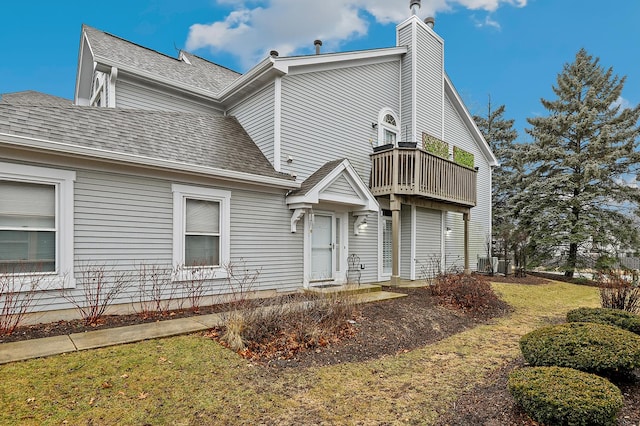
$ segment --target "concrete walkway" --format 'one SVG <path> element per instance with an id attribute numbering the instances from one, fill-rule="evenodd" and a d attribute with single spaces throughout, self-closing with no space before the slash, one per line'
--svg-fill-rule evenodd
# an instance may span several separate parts
<path id="1" fill-rule="evenodd" d="M 0 343 L 0 364 L 84 350 L 136 342 L 144 340 L 167 337 L 204 331 L 222 324 L 222 318 L 219 313 L 199 316 L 161 321 L 143 324 L 105 329 L 81 333 L 6 343 Z M 374 291 L 366 293 L 355 294 L 352 296 L 357 303 L 366 303 L 407 296 L 403 294 L 382 291 Z"/>

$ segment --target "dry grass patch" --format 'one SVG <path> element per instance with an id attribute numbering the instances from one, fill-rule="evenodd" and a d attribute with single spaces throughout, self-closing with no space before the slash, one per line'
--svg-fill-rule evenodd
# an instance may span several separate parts
<path id="1" fill-rule="evenodd" d="M 434 424 L 440 414 L 450 409 L 461 392 L 478 384 L 492 372 L 518 356 L 518 340 L 523 334 L 540 326 L 563 318 L 567 311 L 577 306 L 598 306 L 598 289 L 568 284 L 553 283 L 539 286 L 505 284 L 492 284 L 493 288 L 515 309 L 510 315 L 452 336 L 437 343 L 412 351 L 367 362 L 349 363 L 317 368 L 279 370 L 252 364 L 213 341 L 196 335 L 151 341 L 0 366 L 0 405 L 10 408 L 0 412 L 0 424 L 60 424 L 65 420 L 72 424 L 246 424 L 424 424 Z"/>

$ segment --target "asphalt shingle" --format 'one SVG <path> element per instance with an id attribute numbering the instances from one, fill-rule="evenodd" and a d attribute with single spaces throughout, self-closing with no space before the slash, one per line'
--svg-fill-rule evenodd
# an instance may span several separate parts
<path id="1" fill-rule="evenodd" d="M 147 111 L 73 106 L 64 107 L 23 105 L 19 104 L 0 103 L 0 133 L 30 137 L 82 147 L 86 147 L 142 156 L 154 159 L 174 161 L 192 165 L 203 166 L 284 179 L 293 179 L 287 175 L 276 171 L 239 123 L 235 117 L 195 113 Z"/>
<path id="2" fill-rule="evenodd" d="M 134 69 L 147 72 L 153 75 L 187 85 L 197 89 L 202 89 L 217 94 L 236 80 L 241 74 L 183 51 L 191 64 L 144 47 L 83 24 L 83 29 L 86 34 L 94 55 L 104 58 L 110 65 L 114 63 L 125 64 Z"/>

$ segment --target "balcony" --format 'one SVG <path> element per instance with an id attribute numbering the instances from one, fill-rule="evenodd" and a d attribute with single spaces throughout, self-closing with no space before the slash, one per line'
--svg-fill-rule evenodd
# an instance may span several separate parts
<path id="1" fill-rule="evenodd" d="M 378 196 L 395 194 L 399 195 L 416 196 L 466 207 L 475 207 L 477 199 L 476 190 L 477 170 L 463 166 L 416 148 L 408 148 L 396 147 L 388 150 L 371 154 L 372 165 L 370 186 L 373 195 Z"/>

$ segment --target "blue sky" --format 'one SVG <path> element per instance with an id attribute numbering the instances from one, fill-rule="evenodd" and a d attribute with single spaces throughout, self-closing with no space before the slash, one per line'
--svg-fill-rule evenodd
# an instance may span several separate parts
<path id="1" fill-rule="evenodd" d="M 314 39 L 321 38 L 324 42 L 323 51 L 340 51 L 392 46 L 395 42 L 395 25 L 409 15 L 408 0 L 151 0 L 92 2 L 71 0 L 63 2 L 34 0 L 21 2 L 5 1 L 0 6 L 0 44 L 3 50 L 0 62 L 0 93 L 35 90 L 67 98 L 73 98 L 81 24 L 84 23 L 149 48 L 174 56 L 177 48 L 184 48 L 210 60 L 242 72 L 275 48 L 283 55 L 312 53 Z M 421 17 L 436 16 L 435 30 L 445 39 L 445 68 L 471 113 L 484 114 L 489 94 L 495 105 L 506 104 L 508 118 L 515 118 L 521 141 L 530 140 L 523 130 L 528 126 L 525 118 L 545 114 L 539 98 L 553 99 L 552 86 L 565 63 L 572 62 L 581 46 L 600 59 L 603 66 L 613 67 L 615 74 L 628 76 L 621 103 L 634 106 L 640 102 L 640 0 L 611 0 L 607 2 L 592 0 L 422 0 Z"/>

